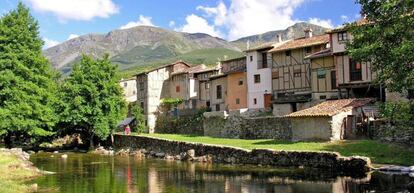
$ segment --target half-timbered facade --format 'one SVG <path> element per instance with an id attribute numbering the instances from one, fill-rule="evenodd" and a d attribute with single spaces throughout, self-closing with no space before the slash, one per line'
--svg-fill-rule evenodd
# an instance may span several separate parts
<path id="1" fill-rule="evenodd" d="M 205 69 L 194 72 L 194 77 L 195 77 L 197 81 L 196 82 L 198 85 L 198 93 L 197 97 L 198 101 L 196 105 L 198 109 L 203 108 L 211 109 L 211 100 L 210 96 L 211 88 L 211 84 L 210 77 L 211 77 L 218 74 L 220 70 L 216 67 L 211 67 L 206 69 Z"/>
<path id="2" fill-rule="evenodd" d="M 312 94 L 312 76 L 311 78 L 312 71 L 310 59 L 306 59 L 307 56 L 320 51 L 326 49 L 329 42 L 329 35 L 325 35 L 313 36 L 311 30 L 307 30 L 305 37 L 288 41 L 268 51 L 270 56 L 272 69 L 271 74 L 273 98 L 273 111 L 275 115 L 282 116 L 311 106 Z"/>
<path id="3" fill-rule="evenodd" d="M 336 71 L 338 88 L 341 92 L 340 93 L 342 98 L 362 98 L 367 97 L 376 98 L 379 100 L 384 100 L 385 96 L 385 90 L 378 85 L 374 84 L 376 73 L 372 71 L 371 63 L 367 62 L 361 62 L 354 60 L 347 54 L 346 49 L 346 43 L 352 40 L 352 34 L 344 27 L 332 30 L 329 32 L 332 48 L 332 54 L 333 54 Z"/>

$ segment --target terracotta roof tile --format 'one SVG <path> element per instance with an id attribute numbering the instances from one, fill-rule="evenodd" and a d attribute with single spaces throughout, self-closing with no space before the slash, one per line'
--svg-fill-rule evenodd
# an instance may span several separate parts
<path id="1" fill-rule="evenodd" d="M 268 51 L 270 52 L 275 52 L 282 51 L 299 48 L 317 45 L 325 44 L 329 42 L 329 35 L 327 34 L 323 34 L 325 35 L 312 36 L 314 37 L 306 38 L 301 38 L 288 41 L 278 46 L 276 46 L 272 49 Z"/>
<path id="2" fill-rule="evenodd" d="M 328 116 L 333 116 L 339 113 L 347 111 L 352 109 L 355 108 L 363 106 L 374 101 L 373 99 L 367 98 L 364 98 L 360 99 L 346 99 L 334 100 L 326 101 L 312 107 L 286 115 L 285 117 L 307 117 Z"/>

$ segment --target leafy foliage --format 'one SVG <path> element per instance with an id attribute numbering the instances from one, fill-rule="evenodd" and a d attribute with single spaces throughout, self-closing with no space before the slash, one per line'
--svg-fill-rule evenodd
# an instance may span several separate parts
<path id="1" fill-rule="evenodd" d="M 389 90 L 399 92 L 406 92 L 414 87 L 414 11 L 414 1 L 410 0 L 392 0 L 386 1 L 356 0 L 361 5 L 362 11 L 366 16 L 367 23 L 363 25 L 356 23 L 349 24 L 353 36 L 353 40 L 348 46 L 349 53 L 355 59 L 361 61 L 368 61 L 372 63 L 374 69 L 378 72 L 378 79 L 381 83 L 385 83 Z"/>
<path id="2" fill-rule="evenodd" d="M 55 107 L 58 103 L 57 92 L 57 85 L 55 81 L 58 78 L 57 73 L 52 70 L 48 61 L 42 54 L 42 50 L 43 42 L 39 35 L 39 27 L 37 21 L 29 14 L 29 9 L 19 2 L 17 9 L 11 11 L 0 18 L 0 135 L 16 135 L 35 138 L 52 135 L 54 126 L 58 119 L 55 112 Z"/>
<path id="3" fill-rule="evenodd" d="M 95 60 L 87 56 L 83 56 L 80 63 L 75 64 L 72 73 L 66 80 L 63 86 L 64 97 L 63 97 L 66 102 L 62 117 L 64 122 L 72 128 L 76 128 L 80 129 L 88 134 L 91 141 L 91 146 L 93 146 L 93 137 L 96 136 L 102 139 L 106 139 L 119 122 L 123 118 L 126 113 L 126 103 L 123 98 L 122 90 L 118 82 L 118 77 L 116 73 L 116 66 L 112 65 L 107 56 L 102 59 Z"/>
<path id="4" fill-rule="evenodd" d="M 176 107 L 184 102 L 184 100 L 179 98 L 163 98 L 161 102 L 161 105 L 166 108 L 166 109 L 171 110 L 172 107 Z"/>
<path id="5" fill-rule="evenodd" d="M 378 81 L 383 84 L 391 91 L 402 93 L 404 95 L 408 95 L 409 90 L 414 88 L 414 6 L 414 1 L 410 0 L 392 0 L 386 1 L 356 0 L 362 6 L 362 11 L 366 16 L 366 23 L 353 23 L 349 25 L 354 39 L 348 45 L 348 49 L 351 56 L 355 59 L 361 61 L 371 62 L 374 71 L 378 72 Z M 383 116 L 389 118 L 390 120 L 405 123 L 412 123 L 414 116 L 414 103 L 412 99 L 408 102 L 391 103 L 385 104 L 382 108 L 382 112 Z"/>
<path id="6" fill-rule="evenodd" d="M 132 103 L 131 109 L 131 113 L 134 118 L 135 118 L 136 126 L 135 130 L 139 133 L 141 133 L 145 132 L 146 128 L 145 123 L 145 117 L 143 111 L 143 110 L 138 102 L 134 102 L 136 103 Z"/>

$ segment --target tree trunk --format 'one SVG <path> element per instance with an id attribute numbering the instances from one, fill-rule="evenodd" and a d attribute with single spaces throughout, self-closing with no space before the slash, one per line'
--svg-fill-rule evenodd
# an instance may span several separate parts
<path id="1" fill-rule="evenodd" d="M 8 132 L 5 137 L 4 139 L 5 147 L 8 148 L 13 148 L 12 135 L 10 132 Z"/>
<path id="2" fill-rule="evenodd" d="M 90 142 L 89 149 L 92 150 L 94 149 L 94 135 L 92 132 L 90 135 L 90 140 L 89 138 Z"/>

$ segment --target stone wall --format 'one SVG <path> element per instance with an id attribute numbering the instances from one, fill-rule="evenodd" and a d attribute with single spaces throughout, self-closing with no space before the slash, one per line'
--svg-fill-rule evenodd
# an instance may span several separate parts
<path id="1" fill-rule="evenodd" d="M 394 143 L 403 145 L 414 146 L 414 126 L 408 126 L 403 124 L 395 125 L 389 124 L 385 122 L 381 121 L 374 121 L 376 122 L 371 122 L 370 132 L 370 136 L 375 139 L 378 140 L 390 143 Z"/>
<path id="2" fill-rule="evenodd" d="M 155 133 L 177 134 L 198 135 L 203 135 L 203 120 L 202 116 L 192 115 L 194 116 L 182 116 L 178 117 L 168 116 L 161 115 L 160 117 L 159 115 L 156 122 Z"/>
<path id="3" fill-rule="evenodd" d="M 370 170 L 370 159 L 363 157 L 344 157 L 334 152 L 312 152 L 280 151 L 261 149 L 248 150 L 231 147 L 182 142 L 141 136 L 135 136 L 115 135 L 115 140 L 114 147 L 118 149 L 121 148 L 144 149 L 147 151 L 161 152 L 167 154 L 178 155 L 189 150 L 194 150 L 196 156 L 202 156 L 207 155 L 211 156 L 214 163 L 248 164 L 261 165 L 288 167 L 296 167 L 319 168 L 331 171 L 347 173 L 354 175 L 363 173 Z"/>
<path id="4" fill-rule="evenodd" d="M 251 118 L 238 114 L 234 114 L 226 115 L 222 113 L 221 114 L 217 113 L 204 113 L 204 135 L 206 136 L 226 138 L 254 139 L 273 139 L 290 140 L 292 135 L 291 129 L 291 125 L 290 121 L 284 118 L 270 116 L 264 117 Z"/>

